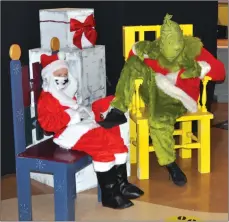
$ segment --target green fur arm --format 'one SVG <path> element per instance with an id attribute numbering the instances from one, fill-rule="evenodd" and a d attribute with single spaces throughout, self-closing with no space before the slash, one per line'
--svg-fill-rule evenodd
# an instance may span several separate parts
<path id="1" fill-rule="evenodd" d="M 187 36 L 184 37 L 185 42 L 185 46 L 184 50 L 182 54 L 182 61 L 179 65 L 185 69 L 185 71 L 181 76 L 182 79 L 192 78 L 199 77 L 201 73 L 201 68 L 195 59 L 198 55 L 200 55 L 203 45 L 200 39 L 195 37 Z"/>
<path id="2" fill-rule="evenodd" d="M 138 57 L 143 61 L 145 56 L 147 56 L 152 59 L 157 59 L 160 52 L 159 51 L 158 41 L 156 40 L 154 41 L 141 41 L 136 43 L 135 46 L 135 50 L 137 54 Z"/>

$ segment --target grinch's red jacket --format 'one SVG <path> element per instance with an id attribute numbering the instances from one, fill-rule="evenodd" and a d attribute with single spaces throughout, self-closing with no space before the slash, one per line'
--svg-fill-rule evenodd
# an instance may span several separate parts
<path id="1" fill-rule="evenodd" d="M 144 58 L 144 63 L 153 69 L 157 73 L 159 74 L 157 84 L 166 94 L 170 95 L 175 98 L 180 97 L 177 99 L 184 98 L 183 103 L 187 103 L 191 104 L 198 101 L 200 90 L 200 81 L 205 77 L 203 76 L 208 76 L 212 78 L 212 81 L 224 81 L 226 76 L 225 68 L 223 63 L 215 58 L 215 57 L 204 48 L 202 48 L 200 55 L 196 57 L 196 61 L 201 62 L 206 62 L 209 66 L 205 71 L 203 66 L 202 71 L 200 77 L 186 79 L 182 79 L 181 74 L 186 70 L 182 69 L 177 73 L 170 73 L 167 69 L 160 67 L 158 61 L 148 58 Z M 129 54 L 129 57 L 136 55 L 134 45 L 132 49 Z M 197 111 L 194 106 L 193 110 L 188 110 L 193 112 Z M 184 94 L 179 96 L 181 89 Z M 171 81 L 166 81 L 169 79 Z"/>

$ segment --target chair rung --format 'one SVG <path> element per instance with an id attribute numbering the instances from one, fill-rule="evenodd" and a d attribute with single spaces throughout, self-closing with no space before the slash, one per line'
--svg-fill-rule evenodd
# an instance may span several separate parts
<path id="1" fill-rule="evenodd" d="M 186 149 L 199 149 L 200 147 L 200 143 L 192 143 L 188 144 L 180 145 L 174 145 L 176 146 L 173 148 L 177 149 L 181 149 L 179 148 Z M 149 146 L 149 152 L 154 152 L 155 151 L 153 146 Z"/>
<path id="2" fill-rule="evenodd" d="M 175 130 L 173 134 L 174 136 L 181 135 L 182 135 L 182 130 Z"/>
<path id="3" fill-rule="evenodd" d="M 201 147 L 200 144 L 201 143 L 188 143 L 190 144 L 179 145 L 175 145 L 175 149 L 183 148 L 184 149 L 199 149 Z M 153 146 L 151 144 L 149 147 L 149 152 L 153 152 L 155 151 Z M 132 146 L 133 144 L 136 148 L 137 146 L 137 145 L 136 141 L 132 141 Z"/>
<path id="4" fill-rule="evenodd" d="M 198 142 L 198 138 L 191 132 L 187 133 L 187 136 L 193 140 L 193 141 Z"/>

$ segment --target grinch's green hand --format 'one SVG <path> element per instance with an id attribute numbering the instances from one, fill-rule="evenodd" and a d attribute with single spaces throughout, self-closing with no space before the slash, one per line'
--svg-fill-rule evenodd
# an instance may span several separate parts
<path id="1" fill-rule="evenodd" d="M 197 62 L 195 60 L 187 58 L 188 57 L 184 57 L 182 62 L 182 66 L 185 70 L 185 72 L 181 74 L 181 78 L 183 79 L 199 77 L 201 72 L 201 68 Z"/>
<path id="2" fill-rule="evenodd" d="M 183 73 L 182 73 L 180 77 L 182 78 L 180 79 L 185 79 L 198 77 L 194 74 L 194 73 L 192 69 L 188 70 L 187 70 Z"/>
<path id="3" fill-rule="evenodd" d="M 159 53 L 158 45 L 158 41 L 152 41 L 154 42 L 148 41 L 141 41 L 135 44 L 135 49 L 136 53 L 141 60 L 143 61 L 145 57 L 146 56 L 147 56 L 152 59 L 156 59 Z"/>
<path id="4" fill-rule="evenodd" d="M 189 58 L 185 56 L 185 57 L 182 58 L 182 65 L 184 69 L 189 69 L 193 67 L 194 67 L 195 63 L 194 65 L 195 61 L 194 60 Z"/>
<path id="5" fill-rule="evenodd" d="M 138 56 L 143 62 L 144 59 L 144 55 L 148 53 L 146 53 L 146 49 L 147 49 L 149 44 L 148 41 L 143 41 L 145 42 L 139 42 L 136 44 L 135 45 L 135 49 Z"/>

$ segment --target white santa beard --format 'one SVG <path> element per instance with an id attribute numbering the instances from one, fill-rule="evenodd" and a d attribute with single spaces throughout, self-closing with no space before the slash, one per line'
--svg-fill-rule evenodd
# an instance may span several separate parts
<path id="1" fill-rule="evenodd" d="M 63 90 L 64 93 L 71 98 L 73 98 L 76 94 L 78 88 L 77 84 L 77 80 L 70 74 L 72 73 L 68 73 L 68 77 L 69 83 Z"/>
<path id="2" fill-rule="evenodd" d="M 54 77 L 52 76 L 50 76 L 48 90 L 47 90 L 51 95 L 52 93 L 52 96 L 58 100 L 62 106 L 66 106 L 72 108 L 76 107 L 77 103 L 76 104 L 76 100 L 73 100 L 73 97 L 69 97 L 66 93 L 64 93 L 63 89 L 58 90 L 54 80 Z"/>

